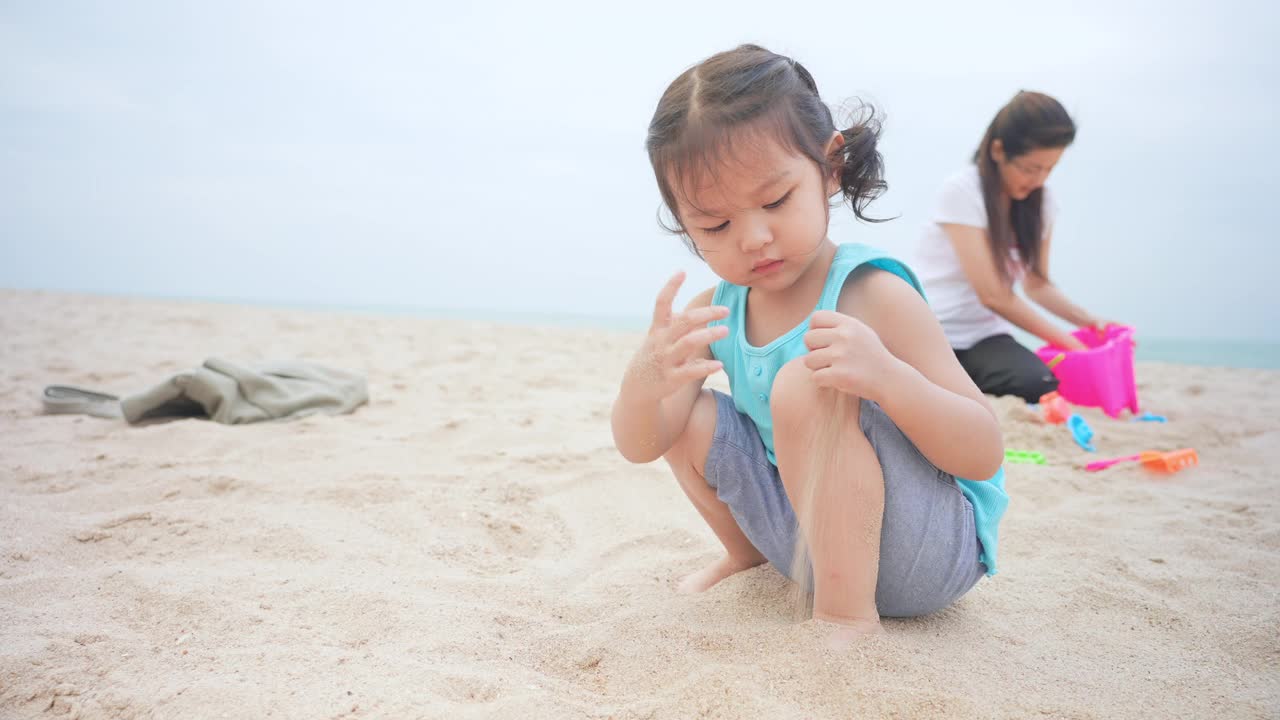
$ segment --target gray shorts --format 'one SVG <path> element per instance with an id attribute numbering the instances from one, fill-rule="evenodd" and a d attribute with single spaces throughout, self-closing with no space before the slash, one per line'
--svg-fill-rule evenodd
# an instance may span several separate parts
<path id="1" fill-rule="evenodd" d="M 860 425 L 879 459 L 886 485 L 876 600 L 880 615 L 894 617 L 911 617 L 932 613 L 956 601 L 982 578 L 987 568 L 979 559 L 982 547 L 976 535 L 972 506 L 952 476 L 936 468 L 913 444 L 875 402 L 861 400 Z M 737 411 L 731 397 L 716 391 L 717 425 L 705 465 L 705 478 L 728 508 L 748 539 L 776 568 L 794 579 L 797 575 L 790 567 L 798 531 L 797 521 L 776 467 L 770 462 L 753 420 Z"/>

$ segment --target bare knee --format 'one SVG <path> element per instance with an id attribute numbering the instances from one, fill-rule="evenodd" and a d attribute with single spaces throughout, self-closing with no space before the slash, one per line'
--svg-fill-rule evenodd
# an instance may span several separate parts
<path id="1" fill-rule="evenodd" d="M 807 434 L 809 429 L 831 414 L 839 414 L 838 420 L 854 422 L 852 427 L 858 427 L 860 399 L 833 389 L 820 387 L 812 381 L 812 372 L 803 364 L 803 358 L 796 358 L 785 364 L 776 375 L 769 400 L 775 435 L 798 431 Z"/>
<path id="2" fill-rule="evenodd" d="M 692 467 L 703 476 L 706 459 L 711 447 L 717 423 L 717 402 L 711 390 L 702 390 L 695 402 L 683 432 L 663 457 L 674 467 L 678 464 Z"/>

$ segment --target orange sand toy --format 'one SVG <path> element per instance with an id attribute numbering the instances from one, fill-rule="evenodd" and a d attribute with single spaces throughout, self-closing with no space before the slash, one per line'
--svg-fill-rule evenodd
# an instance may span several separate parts
<path id="1" fill-rule="evenodd" d="M 1040 397 L 1039 402 L 1044 420 L 1051 424 L 1061 424 L 1067 421 L 1071 413 L 1070 404 L 1056 391 L 1052 391 Z"/>
<path id="2" fill-rule="evenodd" d="M 1139 461 L 1149 470 L 1172 473 L 1190 467 L 1198 465 L 1198 454 L 1194 449 L 1186 448 L 1169 452 L 1147 451 L 1135 455 L 1093 462 L 1086 465 L 1085 470 L 1092 472 L 1099 471 L 1121 462 L 1134 461 Z"/>

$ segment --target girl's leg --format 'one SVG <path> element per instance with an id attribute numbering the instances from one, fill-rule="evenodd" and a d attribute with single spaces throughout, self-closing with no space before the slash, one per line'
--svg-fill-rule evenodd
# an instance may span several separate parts
<path id="1" fill-rule="evenodd" d="M 685 430 L 675 444 L 664 456 L 684 491 L 725 548 L 726 555 L 702 570 L 684 578 L 679 587 L 680 592 L 699 592 L 709 588 L 721 580 L 735 573 L 763 563 L 767 561 L 745 536 L 734 519 L 727 505 L 718 498 L 715 489 L 709 486 L 705 478 L 705 463 L 713 442 L 717 419 L 717 402 L 711 391 L 703 390 L 696 401 Z"/>
<path id="2" fill-rule="evenodd" d="M 774 448 L 783 485 L 795 511 L 813 569 L 814 618 L 867 629 L 878 628 L 879 618 L 875 602 L 885 489 L 882 471 L 875 452 L 859 425 L 860 399 L 814 385 L 809 371 L 798 358 L 785 365 L 775 378 L 770 403 L 774 428 Z M 815 454 L 815 439 L 825 436 L 831 447 L 821 448 L 825 456 Z M 802 576 L 803 568 L 793 568 L 792 576 Z"/>

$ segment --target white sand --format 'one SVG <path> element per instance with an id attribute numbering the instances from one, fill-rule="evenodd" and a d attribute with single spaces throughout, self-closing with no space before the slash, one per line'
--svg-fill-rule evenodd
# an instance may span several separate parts
<path id="1" fill-rule="evenodd" d="M 697 597 L 674 594 L 677 578 L 716 557 L 718 546 L 661 464 L 630 466 L 612 449 L 607 417 L 617 382 L 637 335 L 0 290 L 0 718 L 820 717 L 1201 718 L 1280 716 L 1280 492 L 1280 373 L 1154 365 L 1139 367 L 1144 408 L 1170 416 L 1169 425 L 1117 422 L 1090 411 L 1101 457 L 1154 448 L 1197 447 L 1202 466 L 1168 478 L 1124 466 L 1096 476 L 1078 469 L 1086 459 L 1061 427 L 1044 426 L 1016 401 L 999 401 L 1008 447 L 1048 453 L 1048 467 L 1009 466 L 1011 508 L 1001 529 L 1001 571 L 952 608 L 929 618 L 885 622 L 888 633 L 839 656 L 823 648 L 817 629 L 793 619 L 785 581 L 768 566 L 741 574 Z M 136 428 L 98 418 L 39 415 L 38 392 L 47 383 L 68 383 L 127 395 L 211 355 L 242 361 L 297 357 L 368 373 L 373 402 L 353 415 L 237 427 L 192 420 Z"/>

